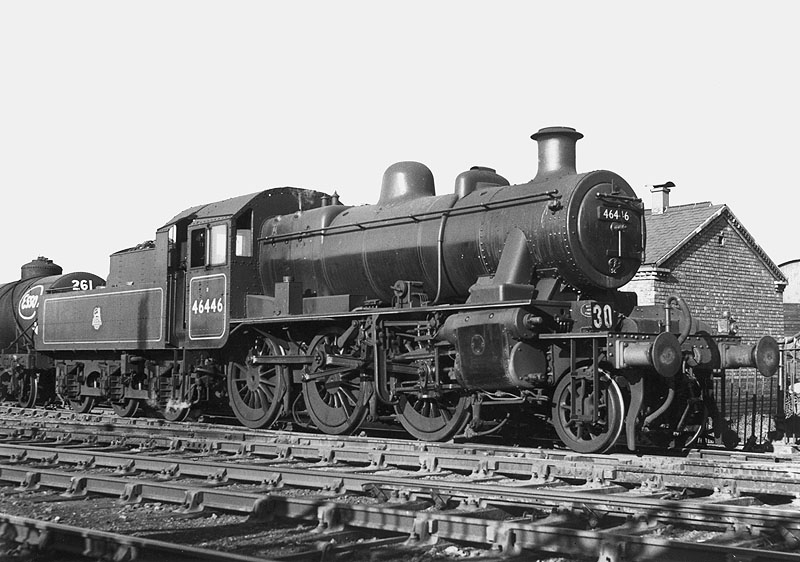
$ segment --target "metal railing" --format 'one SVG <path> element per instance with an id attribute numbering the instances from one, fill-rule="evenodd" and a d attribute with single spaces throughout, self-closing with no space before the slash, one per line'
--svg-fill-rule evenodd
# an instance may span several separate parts
<path id="1" fill-rule="evenodd" d="M 727 427 L 727 438 L 721 440 L 729 446 L 736 442 L 736 448 L 746 451 L 769 451 L 775 443 L 800 444 L 800 333 L 780 343 L 781 354 L 779 371 L 772 377 L 763 377 L 754 370 L 746 369 L 729 371 L 722 377 L 714 379 L 713 390 L 719 417 Z"/>
<path id="2" fill-rule="evenodd" d="M 746 451 L 767 451 L 772 449 L 772 443 L 782 437 L 779 430 L 781 418 L 781 393 L 780 376 L 764 377 L 753 369 L 742 369 L 728 372 L 722 377 L 714 379 L 714 395 L 720 416 L 726 426 L 721 436 L 722 443 L 727 447 L 740 449 Z"/>
<path id="3" fill-rule="evenodd" d="M 800 333 L 790 338 L 786 338 L 782 343 L 780 369 L 777 377 L 779 385 L 780 397 L 776 410 L 776 417 L 778 424 L 778 438 L 788 443 L 797 443 L 800 439 Z"/>

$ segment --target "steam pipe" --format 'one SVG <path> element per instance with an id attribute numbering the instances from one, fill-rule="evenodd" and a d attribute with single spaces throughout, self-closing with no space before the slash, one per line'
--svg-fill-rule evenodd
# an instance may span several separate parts
<path id="1" fill-rule="evenodd" d="M 656 419 L 666 412 L 672 403 L 675 397 L 675 389 L 672 385 L 668 390 L 668 395 L 662 405 L 658 409 L 647 416 L 643 423 L 643 427 L 646 427 Z"/>
<path id="2" fill-rule="evenodd" d="M 678 337 L 678 341 L 681 345 L 687 339 L 691 331 L 692 321 L 692 316 L 688 305 L 684 299 L 676 295 L 669 295 L 664 303 L 667 330 L 669 330 L 671 322 L 671 312 L 673 303 L 679 307 L 682 316 L 678 326 L 682 326 Z"/>

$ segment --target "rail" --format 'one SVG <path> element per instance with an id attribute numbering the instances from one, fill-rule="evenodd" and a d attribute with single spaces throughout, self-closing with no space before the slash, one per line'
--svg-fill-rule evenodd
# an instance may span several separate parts
<path id="1" fill-rule="evenodd" d="M 726 461 L 693 457 L 675 460 L 676 485 L 666 488 L 669 465 L 661 458 L 608 458 L 609 463 L 601 466 L 597 457 L 565 458 L 562 466 L 581 464 L 587 470 L 585 483 L 552 483 L 555 466 L 543 479 L 529 472 L 513 480 L 498 459 L 483 471 L 466 469 L 463 460 L 455 471 L 447 471 L 443 462 L 425 462 L 426 470 L 404 470 L 390 458 L 394 452 L 382 447 L 380 463 L 324 462 L 302 468 L 287 454 L 268 459 L 209 456 L 201 460 L 174 451 L 151 454 L 99 451 L 91 443 L 78 449 L 72 443 L 38 442 L 0 445 L 0 481 L 19 490 L 64 489 L 63 498 L 115 497 L 127 504 L 155 502 L 178 506 L 176 512 L 190 517 L 216 511 L 242 514 L 268 522 L 275 518 L 316 522 L 320 538 L 349 529 L 376 529 L 394 534 L 388 541 L 394 545 L 407 536 L 406 542 L 427 545 L 437 540 L 464 541 L 516 556 L 528 550 L 583 556 L 594 554 L 600 560 L 695 560 L 703 562 L 739 560 L 800 560 L 795 535 L 800 528 L 800 519 L 791 504 L 796 488 L 796 464 L 787 459 L 785 466 L 768 456 L 753 460 L 734 455 Z M 117 560 L 135 559 L 141 552 L 157 556 L 175 545 L 92 530 L 88 541 L 83 530 L 40 521 L 0 516 L 0 523 L 6 522 L 4 539 L 34 546 L 61 547 L 74 538 L 80 552 Z M 786 481 L 781 505 L 752 504 L 740 496 L 749 482 L 763 487 L 765 481 Z M 706 474 L 704 488 L 713 485 L 716 492 L 703 498 L 679 491 L 698 486 L 692 475 Z M 200 548 L 189 559 L 242 560 Z M 704 543 L 690 539 L 696 527 L 714 534 L 714 539 Z M 100 469 L 124 465 L 135 458 L 136 470 L 109 472 Z M 640 489 L 620 485 L 626 472 L 637 477 Z M 720 479 L 721 471 L 730 476 L 737 471 L 740 477 Z M 292 488 L 314 491 L 297 495 Z M 631 463 L 644 463 L 636 471 Z M 523 459 L 509 456 L 510 463 Z M 674 527 L 686 532 L 673 534 Z"/>

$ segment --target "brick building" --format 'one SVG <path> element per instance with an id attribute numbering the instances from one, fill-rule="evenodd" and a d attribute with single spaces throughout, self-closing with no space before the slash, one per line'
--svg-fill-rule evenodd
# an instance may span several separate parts
<path id="1" fill-rule="evenodd" d="M 673 183 L 653 187 L 653 207 L 645 213 L 647 233 L 646 257 L 637 275 L 623 289 L 637 293 L 640 305 L 663 304 L 669 294 L 679 294 L 689 305 L 693 316 L 715 327 L 725 312 L 738 322 L 739 333 L 745 341 L 752 342 L 766 333 L 780 339 L 784 333 L 783 310 L 783 291 L 788 281 L 778 267 L 755 241 L 727 205 L 714 205 L 709 202 L 669 207 L 669 193 Z"/>
<path id="2" fill-rule="evenodd" d="M 791 338 L 800 332 L 800 259 L 795 259 L 784 263 L 779 266 L 782 272 L 788 280 L 788 286 L 783 296 L 784 300 L 784 335 Z"/>

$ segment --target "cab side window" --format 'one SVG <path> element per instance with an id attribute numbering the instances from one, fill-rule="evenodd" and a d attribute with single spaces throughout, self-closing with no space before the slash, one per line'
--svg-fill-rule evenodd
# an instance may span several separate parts
<path id="1" fill-rule="evenodd" d="M 206 230 L 203 228 L 192 230 L 190 236 L 190 267 L 203 267 L 206 263 Z"/>
<path id="2" fill-rule="evenodd" d="M 236 220 L 235 229 L 235 255 L 242 257 L 252 257 L 253 253 L 253 235 L 252 224 L 253 216 L 252 210 L 245 213 Z"/>
<path id="3" fill-rule="evenodd" d="M 227 257 L 227 225 L 223 224 L 211 226 L 210 231 L 209 265 L 222 265 L 226 263 Z"/>

